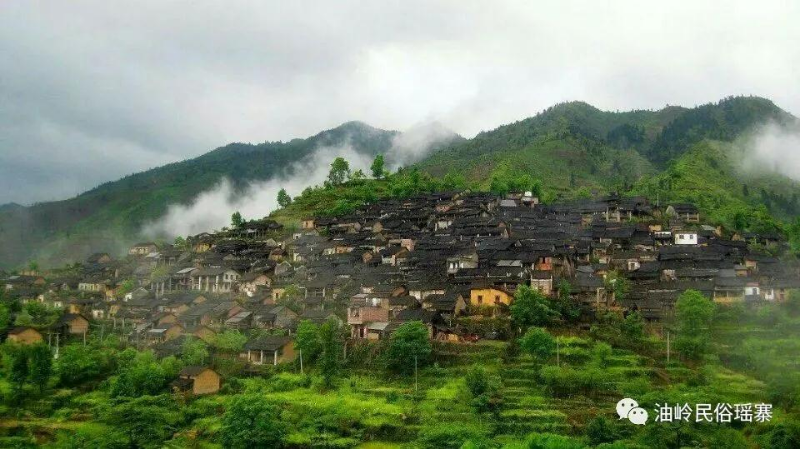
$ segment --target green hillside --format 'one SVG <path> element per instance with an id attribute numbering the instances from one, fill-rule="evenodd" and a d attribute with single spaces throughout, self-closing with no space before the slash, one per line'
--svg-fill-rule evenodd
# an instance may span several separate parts
<path id="1" fill-rule="evenodd" d="M 142 225 L 163 215 L 171 204 L 189 202 L 200 193 L 213 187 L 223 178 L 229 179 L 235 186 L 242 187 L 250 181 L 270 179 L 319 148 L 349 145 L 357 152 L 371 155 L 387 152 L 397 132 L 380 130 L 359 122 L 350 122 L 306 139 L 297 139 L 287 142 L 269 142 L 260 144 L 232 143 L 196 158 L 131 175 L 114 182 L 106 183 L 69 200 L 38 204 L 31 207 L 5 206 L 0 216 L 0 267 L 14 267 L 35 258 L 44 263 L 78 260 L 95 251 L 118 251 L 140 238 L 138 231 Z"/>
<path id="2" fill-rule="evenodd" d="M 799 214 L 798 183 L 775 173 L 747 174 L 740 169 L 745 139 L 758 125 L 769 122 L 783 124 L 796 123 L 796 119 L 766 99 L 755 97 L 734 97 L 693 108 L 672 106 L 656 111 L 608 112 L 582 102 L 561 103 L 529 118 L 480 133 L 472 139 L 458 138 L 442 145 L 414 167 L 421 173 L 408 170 L 388 182 L 361 181 L 355 185 L 311 192 L 277 217 L 296 221 L 300 215 L 315 212 L 331 213 L 344 212 L 377 196 L 399 196 L 427 189 L 465 187 L 500 190 L 511 180 L 523 177 L 540 181 L 544 201 L 612 192 L 643 194 L 662 201 L 692 201 L 716 221 L 733 229 L 773 229 L 772 216 L 785 222 Z M 197 158 L 137 174 L 101 186 L 69 200 L 26 207 L 7 205 L 0 212 L 0 267 L 15 267 L 35 258 L 44 264 L 78 260 L 96 250 L 119 250 L 138 238 L 141 225 L 162 216 L 170 204 L 188 202 L 224 177 L 241 187 L 254 180 L 267 180 L 321 147 L 348 144 L 356 151 L 369 156 L 387 152 L 397 132 L 379 130 L 355 121 L 305 139 L 254 145 L 234 143 Z"/>

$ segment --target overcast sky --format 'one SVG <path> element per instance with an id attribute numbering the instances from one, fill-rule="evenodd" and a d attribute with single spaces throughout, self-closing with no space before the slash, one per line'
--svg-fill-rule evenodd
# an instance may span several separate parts
<path id="1" fill-rule="evenodd" d="M 308 2 L 162 1 L 154 2 L 1 0 L 0 5 L 0 203 L 62 199 L 123 175 L 197 155 L 232 141 L 258 142 L 307 136 L 350 120 L 361 120 L 378 127 L 402 130 L 434 119 L 466 137 L 533 114 L 557 102 L 581 99 L 604 109 L 660 108 L 668 104 L 692 106 L 735 94 L 753 94 L 768 97 L 797 116 L 800 108 L 797 76 L 800 72 L 800 2 L 621 2 L 462 2 Z"/>

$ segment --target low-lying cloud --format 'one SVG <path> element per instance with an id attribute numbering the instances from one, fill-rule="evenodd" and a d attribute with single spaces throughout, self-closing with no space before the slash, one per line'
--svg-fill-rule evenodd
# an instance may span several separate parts
<path id="1" fill-rule="evenodd" d="M 161 238 L 190 235 L 217 230 L 230 225 L 232 214 L 237 211 L 247 220 L 263 218 L 278 207 L 277 196 L 280 189 L 284 188 L 290 196 L 297 196 L 307 187 L 323 184 L 328 175 L 331 163 L 337 156 L 348 160 L 351 172 L 361 170 L 366 174 L 370 174 L 370 167 L 374 159 L 371 155 L 357 151 L 346 142 L 340 146 L 319 147 L 310 155 L 295 163 L 288 166 L 276 177 L 267 181 L 251 183 L 243 190 L 235 189 L 229 180 L 224 179 L 215 187 L 198 195 L 190 204 L 177 204 L 170 206 L 165 216 L 143 228 L 142 232 L 146 237 Z M 432 149 L 457 136 L 439 123 L 417 125 L 408 131 L 395 136 L 392 147 L 386 154 L 387 167 L 393 170 L 399 167 L 414 163 L 429 153 Z"/>
<path id="2" fill-rule="evenodd" d="M 744 161 L 744 169 L 750 171 L 771 171 L 779 173 L 800 182 L 800 129 L 797 125 L 793 126 L 786 126 L 772 122 L 765 125 L 758 130 L 747 145 Z"/>

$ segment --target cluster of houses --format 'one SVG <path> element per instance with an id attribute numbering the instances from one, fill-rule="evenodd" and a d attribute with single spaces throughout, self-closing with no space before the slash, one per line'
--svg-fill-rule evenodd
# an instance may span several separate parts
<path id="1" fill-rule="evenodd" d="M 384 339 L 405 321 L 423 321 L 433 339 L 458 341 L 470 338 L 459 325 L 462 318 L 478 320 L 506 315 L 517 288 L 524 284 L 552 297 L 569 298 L 581 306 L 588 321 L 599 311 L 639 312 L 646 320 L 657 321 L 670 316 L 677 298 L 686 289 L 697 289 L 717 302 L 783 301 L 791 288 L 800 288 L 799 267 L 771 255 L 786 245 L 780 235 L 737 234 L 724 237 L 721 229 L 703 224 L 697 208 L 690 204 L 652 205 L 646 198 L 614 196 L 566 203 L 544 205 L 528 192 L 498 196 L 490 193 L 448 192 L 374 202 L 340 218 L 309 217 L 292 231 L 269 219 L 248 222 L 232 230 L 189 237 L 182 247 L 145 242 L 132 246 L 127 257 L 117 261 L 108 254 L 93 254 L 76 274 L 46 279 L 33 273 L 5 277 L 0 284 L 23 301 L 38 301 L 66 312 L 50 332 L 68 336 L 95 332 L 97 323 L 129 331 L 130 341 L 165 355 L 178 351 L 187 337 L 211 342 L 222 329 L 238 329 L 250 337 L 239 356 L 251 365 L 291 362 L 296 356 L 291 336 L 303 319 L 318 323 L 334 319 L 349 327 L 352 339 Z M 632 289 L 623 297 L 616 297 L 606 275 L 628 278 Z M 9 337 L 32 342 L 36 329 L 13 329 Z M 183 383 L 212 376 L 197 367 L 182 375 Z"/>

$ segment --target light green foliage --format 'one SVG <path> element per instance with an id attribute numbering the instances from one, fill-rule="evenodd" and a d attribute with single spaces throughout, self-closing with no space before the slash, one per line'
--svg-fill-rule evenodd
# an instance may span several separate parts
<path id="1" fill-rule="evenodd" d="M 232 228 L 236 229 L 240 227 L 244 224 L 244 220 L 240 212 L 238 211 L 237 211 L 232 214 L 231 219 L 231 224 Z"/>
<path id="2" fill-rule="evenodd" d="M 330 319 L 318 329 L 318 339 L 319 351 L 318 366 L 323 378 L 326 387 L 332 387 L 335 376 L 338 375 L 342 361 L 344 338 L 343 331 L 340 327 L 338 321 Z"/>
<path id="3" fill-rule="evenodd" d="M 302 320 L 297 328 L 296 338 L 295 342 L 298 350 L 302 351 L 303 359 L 305 363 L 313 363 L 319 355 L 321 351 L 321 343 L 319 337 L 319 326 L 308 320 Z"/>
<path id="4" fill-rule="evenodd" d="M 209 359 L 209 354 L 206 343 L 202 340 L 198 338 L 191 338 L 185 340 L 182 348 L 181 357 L 182 362 L 186 365 L 197 366 L 204 366 Z"/>
<path id="5" fill-rule="evenodd" d="M 608 361 L 612 354 L 612 348 L 609 344 L 602 342 L 597 342 L 592 349 L 592 355 L 593 361 L 600 367 L 605 369 L 608 365 Z"/>
<path id="6" fill-rule="evenodd" d="M 400 325 L 390 337 L 389 344 L 386 353 L 387 364 L 389 368 L 397 372 L 406 374 L 413 373 L 416 361 L 417 367 L 425 367 L 430 361 L 432 349 L 429 335 L 427 327 L 421 322 L 417 321 L 412 321 Z"/>
<path id="7" fill-rule="evenodd" d="M 113 397 L 136 397 L 144 395 L 153 395 L 161 393 L 170 379 L 170 375 L 176 374 L 167 371 L 174 371 L 174 367 L 170 365 L 173 361 L 167 361 L 161 364 L 157 362 L 151 352 L 142 352 L 135 355 L 133 359 L 126 363 L 120 365 L 120 370 L 117 376 L 112 379 L 109 393 Z"/>
<path id="8" fill-rule="evenodd" d="M 680 295 L 676 303 L 676 317 L 678 332 L 675 343 L 677 349 L 690 359 L 699 359 L 707 352 L 709 339 L 710 323 L 714 313 L 714 303 L 696 290 L 688 290 Z"/>
<path id="9" fill-rule="evenodd" d="M 328 175 L 327 182 L 328 185 L 334 187 L 343 184 L 348 178 L 350 174 L 350 169 L 349 164 L 343 157 L 337 157 L 331 164 L 331 168 Z"/>
<path id="10" fill-rule="evenodd" d="M 72 387 L 84 384 L 90 381 L 96 380 L 101 376 L 110 372 L 113 362 L 110 351 L 90 346 L 85 347 L 81 344 L 70 344 L 60 348 L 60 354 L 55 366 L 56 373 L 58 374 L 60 385 Z"/>
<path id="11" fill-rule="evenodd" d="M 227 330 L 217 334 L 213 340 L 213 346 L 221 351 L 232 353 L 237 353 L 243 349 L 245 344 L 247 341 L 247 337 L 237 330 Z"/>
<path id="12" fill-rule="evenodd" d="M 543 362 L 547 360 L 554 354 L 556 347 L 556 342 L 553 336 L 543 328 L 539 327 L 531 327 L 520 340 L 520 344 L 521 348 L 539 362 Z"/>
<path id="13" fill-rule="evenodd" d="M 544 326 L 550 324 L 558 315 L 551 301 L 537 290 L 521 284 L 517 289 L 514 296 L 514 301 L 510 307 L 510 311 L 513 322 L 519 327 L 524 329 L 530 326 Z"/>
<path id="14" fill-rule="evenodd" d="M 283 447 L 286 430 L 280 419 L 280 409 L 261 395 L 242 395 L 234 398 L 223 415 L 221 435 L 224 446 L 233 449 L 247 449 L 262 448 L 267 449 Z"/>

